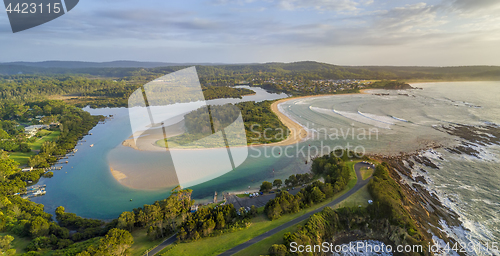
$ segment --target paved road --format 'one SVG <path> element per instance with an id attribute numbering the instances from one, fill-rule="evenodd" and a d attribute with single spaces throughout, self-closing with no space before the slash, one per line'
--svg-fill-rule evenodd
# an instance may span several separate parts
<path id="1" fill-rule="evenodd" d="M 176 236 L 178 235 L 176 233 L 169 238 L 167 239 L 159 245 L 150 251 L 146 254 L 143 255 L 151 256 L 155 255 L 165 248 L 169 245 L 173 243 L 177 240 Z"/>
<path id="2" fill-rule="evenodd" d="M 333 206 L 339 203 L 347 198 L 352 195 L 368 183 L 369 179 L 365 180 L 362 180 L 360 169 L 363 167 L 371 167 L 371 165 L 363 163 L 358 163 L 354 166 L 357 177 L 357 182 L 355 186 L 350 190 L 341 196 L 334 200 L 328 204 L 313 211 L 303 215 L 282 225 L 271 230 L 252 239 L 233 248 L 223 253 L 219 254 L 219 256 L 229 256 L 234 254 L 248 247 L 285 229 L 294 225 L 295 225 L 308 218 L 312 215 L 319 212 L 324 208 Z"/>
<path id="3" fill-rule="evenodd" d="M 330 207 L 335 205 L 339 203 L 347 198 L 356 192 L 368 183 L 369 179 L 363 181 L 360 171 L 361 167 L 371 167 L 371 164 L 359 163 L 355 164 L 354 168 L 357 176 L 357 182 L 355 186 L 350 190 L 338 198 L 334 200 L 328 204 L 313 211 L 303 215 L 282 225 L 271 230 L 252 239 L 233 248 L 219 255 L 226 256 L 232 255 L 250 246 L 251 245 L 279 232 L 282 230 L 292 226 L 306 219 L 312 215 L 316 213 L 321 211 L 325 207 Z M 156 254 L 177 240 L 175 234 L 150 251 L 147 256 L 152 256 Z M 273 194 L 268 196 L 270 198 L 263 197 L 259 197 L 255 198 L 261 205 L 265 199 L 269 200 L 275 197 L 275 194 Z M 295 194 L 302 188 L 298 187 L 292 192 L 292 190 L 288 191 Z M 234 207 L 238 208 L 237 205 L 236 203 Z"/>

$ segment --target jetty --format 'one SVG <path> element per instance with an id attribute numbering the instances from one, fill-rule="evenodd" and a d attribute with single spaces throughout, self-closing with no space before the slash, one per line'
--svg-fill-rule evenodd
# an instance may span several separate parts
<path id="1" fill-rule="evenodd" d="M 46 193 L 46 185 L 36 185 L 28 187 L 27 187 L 25 192 L 17 193 L 14 195 L 19 195 L 23 198 L 25 199 L 43 195 L 47 194 Z"/>

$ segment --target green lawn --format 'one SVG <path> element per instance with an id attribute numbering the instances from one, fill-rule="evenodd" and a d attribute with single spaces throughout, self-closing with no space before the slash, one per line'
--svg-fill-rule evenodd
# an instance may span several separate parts
<path id="1" fill-rule="evenodd" d="M 233 255 L 238 256 L 246 256 L 250 255 L 254 256 L 261 255 L 267 255 L 268 253 L 269 248 L 274 244 L 282 244 L 283 242 L 283 237 L 285 233 L 290 232 L 294 233 L 297 229 L 298 225 L 302 225 L 308 220 L 304 220 L 296 225 L 292 226 L 281 231 L 259 242 L 254 244 L 243 250 Z"/>
<path id="2" fill-rule="evenodd" d="M 219 236 L 204 238 L 194 242 L 173 244 L 164 249 L 160 254 L 166 256 L 170 255 L 181 256 L 198 255 L 196 256 L 207 255 L 216 255 L 234 247 L 281 225 L 305 214 L 324 206 L 353 188 L 357 181 L 353 167 L 354 164 L 349 163 L 352 171 L 351 175 L 352 177 L 347 186 L 344 190 L 333 197 L 321 203 L 300 211 L 297 213 L 286 215 L 277 220 L 271 221 L 263 214 L 260 214 L 252 220 L 252 225 L 248 228 L 244 230 L 231 233 L 227 233 Z M 278 239 L 278 235 L 273 238 L 274 239 Z"/>
<path id="3" fill-rule="evenodd" d="M 371 167 L 370 169 L 366 168 L 362 168 L 361 167 L 360 172 L 362 176 L 362 179 L 365 180 L 372 176 L 373 172 L 373 170 Z"/>
<path id="4" fill-rule="evenodd" d="M 30 157 L 34 155 L 36 155 L 36 153 L 32 151 L 33 152 L 26 153 L 18 152 L 14 152 L 9 154 L 9 157 L 14 160 L 20 164 L 20 166 L 26 166 Z"/>
<path id="5" fill-rule="evenodd" d="M 340 203 L 333 207 L 335 209 L 345 207 L 356 207 L 360 206 L 364 207 L 368 206 L 368 200 L 373 200 L 370 194 L 368 189 L 368 185 L 365 185 L 365 186 L 355 193 Z"/>
<path id="6" fill-rule="evenodd" d="M 11 248 L 14 249 L 16 249 L 16 255 L 19 255 L 26 252 L 24 250 L 31 240 L 28 238 L 19 237 L 19 236 L 7 233 L 0 233 L 0 236 L 10 235 L 10 236 L 14 237 L 14 239 L 11 244 Z"/>
<path id="7" fill-rule="evenodd" d="M 42 144 L 47 141 L 55 141 L 60 134 L 60 131 L 51 131 L 43 130 L 38 133 L 43 135 L 43 137 L 38 139 L 34 142 L 33 143 L 29 143 L 29 145 L 32 151 L 28 153 L 16 152 L 11 153 L 9 154 L 10 158 L 14 160 L 20 164 L 20 166 L 26 166 L 30 157 L 37 154 L 40 149 Z"/>
<path id="8" fill-rule="evenodd" d="M 349 190 L 353 188 L 357 182 L 357 176 L 354 167 L 355 164 L 361 161 L 362 160 L 354 160 L 356 161 L 351 161 L 347 162 L 347 166 L 349 167 L 351 176 L 351 180 L 348 182 L 347 186 L 347 190 Z"/>
<path id="9" fill-rule="evenodd" d="M 134 256 L 141 256 L 145 254 L 146 250 L 149 250 L 160 244 L 163 240 L 161 240 L 151 241 L 147 236 L 147 230 L 146 228 L 143 228 L 132 231 L 131 233 L 134 239 L 134 243 L 130 249 L 131 255 Z"/>
<path id="10" fill-rule="evenodd" d="M 60 131 L 51 131 L 43 130 L 38 133 L 43 135 L 44 136 L 32 143 L 30 143 L 30 148 L 31 146 L 32 151 L 36 151 L 41 149 L 41 145 L 45 142 L 48 141 L 52 141 L 56 140 L 59 135 L 60 135 Z"/>

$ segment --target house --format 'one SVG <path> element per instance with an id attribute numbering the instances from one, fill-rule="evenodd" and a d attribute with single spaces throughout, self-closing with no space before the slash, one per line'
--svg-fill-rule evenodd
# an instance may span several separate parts
<path id="1" fill-rule="evenodd" d="M 33 125 L 25 127 L 25 134 L 26 134 L 28 138 L 30 138 L 36 135 L 37 132 L 42 129 L 48 129 L 51 127 L 47 125 Z"/>
<path id="2" fill-rule="evenodd" d="M 192 205 L 190 210 L 191 212 L 192 213 L 197 211 L 199 206 L 197 205 Z"/>
<path id="3" fill-rule="evenodd" d="M 20 171 L 25 172 L 26 172 L 34 170 L 33 169 L 33 167 L 29 167 L 31 168 L 25 168 Z"/>
<path id="4" fill-rule="evenodd" d="M 51 122 L 49 126 L 50 128 L 51 129 L 56 128 L 60 126 L 60 123 L 58 122 L 54 123 L 53 121 L 52 124 Z"/>

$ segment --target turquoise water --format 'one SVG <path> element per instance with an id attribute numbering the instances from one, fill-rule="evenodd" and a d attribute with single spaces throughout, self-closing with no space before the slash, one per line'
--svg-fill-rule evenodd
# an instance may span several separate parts
<path id="1" fill-rule="evenodd" d="M 453 124 L 465 124 L 478 126 L 491 123 L 500 124 L 500 105 L 497 100 L 500 93 L 500 82 L 455 82 L 418 84 L 424 90 L 396 91 L 375 91 L 390 94 L 382 96 L 366 94 L 327 96 L 291 100 L 279 106 L 291 118 L 306 127 L 315 137 L 288 149 L 276 148 L 274 156 L 271 155 L 273 147 L 261 147 L 251 150 L 248 159 L 235 170 L 215 179 L 193 187 L 195 199 L 203 201 L 211 197 L 214 192 L 242 191 L 256 188 L 264 180 L 271 181 L 276 178 L 285 178 L 291 174 L 307 172 L 309 168 L 305 161 L 321 152 L 322 146 L 325 154 L 336 146 L 368 153 L 394 154 L 426 150 L 435 145 L 453 146 L 460 142 L 458 138 L 436 130 L 434 126 Z M 168 188 L 154 191 L 134 190 L 121 185 L 110 175 L 108 157 L 121 159 L 124 164 L 142 166 L 150 165 L 151 169 L 171 166 L 171 160 L 162 152 L 140 152 L 121 146 L 121 142 L 131 135 L 127 109 L 109 109 L 87 110 L 93 114 L 114 114 L 115 118 L 97 126 L 91 131 L 92 135 L 86 136 L 76 155 L 68 159 L 68 163 L 50 179 L 41 179 L 47 186 L 47 195 L 32 200 L 44 204 L 49 212 L 61 205 L 80 216 L 107 219 L 116 217 L 122 212 L 168 196 Z M 500 241 L 500 172 L 497 167 L 500 161 L 500 149 L 495 146 L 476 146 L 482 152 L 478 158 L 455 155 L 441 149 L 436 152 L 424 151 L 441 169 L 435 170 L 418 164 L 414 175 L 424 175 L 428 183 L 427 188 L 438 195 L 443 204 L 457 212 L 464 223 L 462 227 L 448 227 L 443 223 L 446 232 L 460 241 L 474 241 L 487 242 Z M 258 93 L 259 100 L 279 96 Z M 297 155 L 301 148 L 306 152 Z M 226 100 L 218 100 L 221 105 Z M 425 174 L 417 168 L 425 169 Z M 287 158 L 286 153 L 294 156 Z M 243 100 L 252 100 L 251 96 Z"/>
<path id="2" fill-rule="evenodd" d="M 55 172 L 54 177 L 48 179 L 42 178 L 38 184 L 47 184 L 47 195 L 31 199 L 35 202 L 44 204 L 47 212 L 53 213 L 58 206 L 64 206 L 68 212 L 72 212 L 84 217 L 106 219 L 116 218 L 120 213 L 167 197 L 171 188 L 150 191 L 132 189 L 119 184 L 110 173 L 108 156 L 112 152 L 120 156 L 123 160 L 127 160 L 129 155 L 135 156 L 139 155 L 143 161 L 137 164 L 144 165 L 151 164 L 155 166 L 171 166 L 171 159 L 163 154 L 155 152 L 140 152 L 121 145 L 121 143 L 131 135 L 131 131 L 127 108 L 108 108 L 96 109 L 84 108 L 93 115 L 113 115 L 113 119 L 108 119 L 105 124 L 99 124 L 90 131 L 76 146 L 77 151 L 75 155 L 61 161 L 57 166 L 63 166 L 62 170 Z M 243 164 L 239 169 L 220 178 L 220 182 L 225 182 L 239 176 L 239 179 L 231 182 L 229 188 L 239 189 L 250 184 L 257 184 L 260 179 L 250 178 L 254 166 L 259 168 L 261 177 L 268 177 L 266 173 L 274 165 L 273 160 L 253 162 Z M 208 101 L 209 104 L 216 104 L 235 103 L 245 101 L 258 101 L 284 98 L 288 95 L 269 93 L 259 88 L 249 88 L 256 91 L 255 95 L 245 96 L 241 99 L 220 99 Z M 207 198 L 213 195 L 215 189 L 220 190 L 216 182 L 209 182 L 193 188 L 195 191 L 194 198 Z M 278 176 L 282 172 L 277 171 L 274 175 Z M 298 170 L 294 169 L 286 172 L 293 172 Z M 63 163 L 67 160 L 68 164 Z"/>

